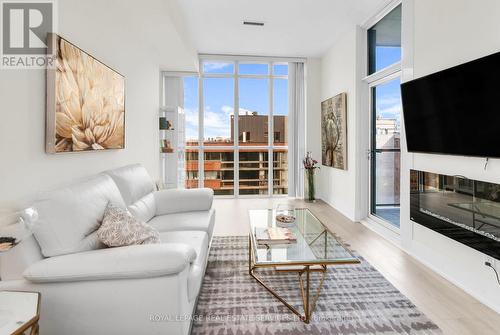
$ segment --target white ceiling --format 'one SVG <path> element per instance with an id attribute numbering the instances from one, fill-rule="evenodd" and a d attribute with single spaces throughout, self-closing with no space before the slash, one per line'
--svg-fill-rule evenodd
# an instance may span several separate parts
<path id="1" fill-rule="evenodd" d="M 306 57 L 318 57 L 328 50 L 341 35 L 356 25 L 361 23 L 375 13 L 388 0 L 177 0 L 180 11 L 184 17 L 188 33 L 195 47 L 199 53 Z M 242 21 L 254 21 L 265 22 L 265 27 L 251 26 L 243 26 Z"/>

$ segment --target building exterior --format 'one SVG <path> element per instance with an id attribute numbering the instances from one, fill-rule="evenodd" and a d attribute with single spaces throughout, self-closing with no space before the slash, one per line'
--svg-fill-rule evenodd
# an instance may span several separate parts
<path id="1" fill-rule="evenodd" d="M 268 116 L 255 113 L 240 114 L 238 119 L 239 147 L 239 169 L 239 195 L 263 195 L 268 194 L 269 178 L 269 155 L 272 154 L 273 174 L 273 194 L 288 194 L 288 156 L 287 139 L 288 135 L 287 122 L 287 116 L 273 116 L 273 123 L 274 129 L 273 140 L 274 146 L 281 147 L 269 150 Z M 212 188 L 217 195 L 234 195 L 235 171 L 235 150 L 222 147 L 234 144 L 234 115 L 231 115 L 231 138 L 215 138 L 204 141 L 204 187 Z M 197 188 L 199 184 L 199 150 L 186 149 L 186 188 Z"/>
<path id="2" fill-rule="evenodd" d="M 385 152 L 376 154 L 377 178 L 377 185 L 376 189 L 377 195 L 377 205 L 382 205 L 386 206 L 391 205 L 398 206 L 400 201 L 400 134 L 399 125 L 396 119 L 384 118 L 377 118 L 376 123 L 376 137 L 377 149 L 398 149 L 398 151 L 390 152 Z"/>

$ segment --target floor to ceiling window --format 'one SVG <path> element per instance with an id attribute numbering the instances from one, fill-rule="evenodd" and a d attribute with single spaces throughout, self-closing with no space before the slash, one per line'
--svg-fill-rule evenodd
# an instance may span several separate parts
<path id="1" fill-rule="evenodd" d="M 203 59 L 200 63 L 200 77 L 184 77 L 184 101 L 186 132 L 186 179 L 185 184 L 187 188 L 204 187 L 212 188 L 216 195 L 229 196 L 252 195 L 288 195 L 288 139 L 289 135 L 288 90 L 288 63 L 237 60 L 225 61 Z"/>
<path id="2" fill-rule="evenodd" d="M 370 89 L 370 174 L 370 215 L 388 224 L 392 227 L 399 228 L 400 223 L 400 155 L 401 113 L 401 96 L 400 91 L 401 69 L 401 3 L 391 10 L 377 22 L 367 29 L 368 69 L 368 75 L 365 79 Z"/>

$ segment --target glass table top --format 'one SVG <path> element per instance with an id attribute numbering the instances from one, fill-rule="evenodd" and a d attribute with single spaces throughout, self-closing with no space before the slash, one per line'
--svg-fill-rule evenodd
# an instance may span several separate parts
<path id="1" fill-rule="evenodd" d="M 39 294 L 40 293 L 32 292 L 1 291 L 0 292 L 0 334 L 12 334 L 28 322 L 38 314 Z"/>
<path id="2" fill-rule="evenodd" d="M 291 265 L 314 264 L 322 265 L 333 264 L 342 264 L 359 263 L 359 261 L 346 247 L 342 245 L 328 229 L 313 214 L 309 209 L 301 208 L 295 210 L 296 221 L 291 225 L 287 226 L 296 236 L 297 241 L 289 244 L 277 244 L 263 245 L 257 243 L 256 230 L 262 228 L 278 227 L 276 220 L 276 210 L 269 209 L 259 210 L 249 210 L 250 226 L 252 245 L 252 249 L 255 265 Z"/>

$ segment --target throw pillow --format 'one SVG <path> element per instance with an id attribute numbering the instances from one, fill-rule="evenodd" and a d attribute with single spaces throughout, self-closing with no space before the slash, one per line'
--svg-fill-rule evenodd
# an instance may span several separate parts
<path id="1" fill-rule="evenodd" d="M 147 244 L 160 243 L 159 232 L 153 227 L 136 219 L 126 210 L 108 203 L 108 205 L 104 213 L 104 217 L 101 225 L 97 231 L 97 235 L 100 241 L 110 247 L 115 247 L 142 244 Z"/>

